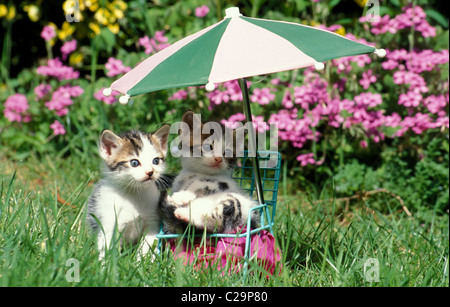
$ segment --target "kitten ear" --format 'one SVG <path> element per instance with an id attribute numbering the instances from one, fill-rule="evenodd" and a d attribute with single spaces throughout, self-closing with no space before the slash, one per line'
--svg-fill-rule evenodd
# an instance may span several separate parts
<path id="1" fill-rule="evenodd" d="M 196 145 L 201 145 L 202 140 L 201 139 L 203 124 L 202 124 L 200 115 L 196 114 L 195 113 L 191 111 L 187 111 L 183 116 L 182 121 L 183 122 L 187 124 L 189 128 L 189 134 L 183 130 L 180 134 L 183 140 L 183 142 L 185 142 L 191 146 Z M 196 143 L 201 142 L 198 144 Z"/>
<path id="2" fill-rule="evenodd" d="M 190 129 L 191 133 L 193 132 L 194 128 L 202 129 L 203 124 L 201 123 L 201 119 L 199 115 L 191 111 L 188 111 L 183 115 L 182 120 L 183 122 L 187 123 Z M 200 131 L 201 134 L 201 129 Z"/>
<path id="3" fill-rule="evenodd" d="M 171 125 L 167 124 L 163 126 L 151 135 L 154 137 L 159 141 L 161 148 L 162 151 L 164 155 L 165 156 L 167 152 L 168 145 L 168 141 L 170 130 L 170 126 Z"/>
<path id="4" fill-rule="evenodd" d="M 117 148 L 120 146 L 121 138 L 113 133 L 112 131 L 108 130 L 104 130 L 101 135 L 100 137 L 100 141 L 99 146 L 100 156 L 105 160 L 109 159 Z"/>

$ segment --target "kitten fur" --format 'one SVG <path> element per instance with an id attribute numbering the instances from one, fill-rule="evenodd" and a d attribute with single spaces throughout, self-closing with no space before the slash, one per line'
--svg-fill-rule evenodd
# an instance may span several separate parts
<path id="1" fill-rule="evenodd" d="M 191 157 L 181 157 L 182 170 L 175 179 L 172 189 L 173 195 L 168 197 L 165 192 L 161 198 L 161 211 L 164 222 L 164 232 L 169 233 L 176 233 L 182 231 L 189 223 L 199 230 L 207 229 L 207 232 L 226 233 L 235 231 L 240 227 L 246 225 L 249 212 L 257 203 L 241 189 L 232 177 L 232 171 L 237 162 L 235 151 L 232 157 L 226 157 L 222 153 L 222 157 L 209 156 L 193 157 L 192 153 L 194 146 L 204 146 L 204 140 L 209 136 L 202 133 L 201 144 L 196 144 L 192 134 L 195 120 L 199 121 L 190 110 L 183 117 L 182 121 L 188 124 L 191 132 L 188 142 L 191 147 Z M 252 211 L 251 227 L 256 228 L 259 222 L 259 210 Z M 195 127 L 204 127 L 201 123 L 197 122 Z"/>
<path id="2" fill-rule="evenodd" d="M 170 187 L 174 178 L 164 174 L 166 166 L 165 161 L 170 125 L 165 125 L 157 131 L 151 134 L 138 131 L 130 131 L 119 136 L 108 130 L 102 132 L 99 142 L 99 153 L 104 162 L 102 171 L 103 177 L 95 187 L 93 193 L 88 201 L 87 220 L 92 229 L 97 235 L 97 243 L 100 259 L 104 258 L 106 249 L 110 247 L 115 232 L 122 234 L 121 244 L 137 244 L 143 236 L 139 252 L 139 258 L 147 253 L 155 240 L 160 228 L 161 219 L 158 207 L 161 191 Z"/>

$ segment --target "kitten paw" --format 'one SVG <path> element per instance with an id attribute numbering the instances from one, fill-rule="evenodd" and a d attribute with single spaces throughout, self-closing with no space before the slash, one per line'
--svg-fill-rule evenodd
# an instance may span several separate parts
<path id="1" fill-rule="evenodd" d="M 185 222 L 188 223 L 190 222 L 190 215 L 189 208 L 179 208 L 175 210 L 174 214 L 177 219 Z"/>
<path id="2" fill-rule="evenodd" d="M 167 199 L 170 204 L 177 207 L 184 206 L 188 204 L 195 199 L 195 194 L 185 191 L 187 192 L 177 192 L 172 195 L 173 196 L 168 196 Z"/>

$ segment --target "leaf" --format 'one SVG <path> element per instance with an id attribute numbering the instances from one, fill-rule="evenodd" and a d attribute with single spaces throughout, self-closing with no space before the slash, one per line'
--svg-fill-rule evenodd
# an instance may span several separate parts
<path id="1" fill-rule="evenodd" d="M 107 50 L 110 54 L 111 52 L 113 47 L 115 46 L 116 42 L 115 35 L 107 28 L 103 28 L 105 29 L 102 29 L 101 33 L 94 38 L 94 45 L 97 50 Z"/>
<path id="2" fill-rule="evenodd" d="M 340 0 L 333 0 L 329 2 L 328 5 L 330 11 L 342 1 Z"/>
<path id="3" fill-rule="evenodd" d="M 442 26 L 445 28 L 447 28 L 449 27 L 449 23 L 448 19 L 443 16 L 442 14 L 437 11 L 433 9 L 426 9 L 425 11 L 426 15 L 437 22 Z"/>

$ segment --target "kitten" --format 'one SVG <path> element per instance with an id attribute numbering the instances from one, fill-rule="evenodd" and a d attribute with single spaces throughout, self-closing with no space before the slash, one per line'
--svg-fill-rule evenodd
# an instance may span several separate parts
<path id="1" fill-rule="evenodd" d="M 105 255 L 105 249 L 110 247 L 114 232 L 117 231 L 122 234 L 122 243 L 137 244 L 142 236 L 144 237 L 140 247 L 139 258 L 147 253 L 155 240 L 160 228 L 161 220 L 158 207 L 160 196 L 160 191 L 170 187 L 173 178 L 164 174 L 166 166 L 165 161 L 170 125 L 165 125 L 152 134 L 136 131 L 131 131 L 118 136 L 108 130 L 102 132 L 99 143 L 99 153 L 104 162 L 103 177 L 96 186 L 88 202 L 87 220 L 92 228 L 97 234 L 97 242 L 99 253 L 99 258 L 103 259 Z M 100 222 L 99 226 L 96 219 Z"/>
<path id="2" fill-rule="evenodd" d="M 176 233 L 185 228 L 189 223 L 199 230 L 205 229 L 209 232 L 226 233 L 236 231 L 242 226 L 247 225 L 249 210 L 258 204 L 242 191 L 232 176 L 232 171 L 238 161 L 233 153 L 227 152 L 224 156 L 221 149 L 219 155 L 204 155 L 194 158 L 193 153 L 195 146 L 203 146 L 204 150 L 215 150 L 212 146 L 204 142 L 209 136 L 202 133 L 200 144 L 196 144 L 194 133 L 199 133 L 203 125 L 193 113 L 189 111 L 183 117 L 182 121 L 190 127 L 190 134 L 187 141 L 190 146 L 191 156 L 181 158 L 182 170 L 175 179 L 172 190 L 174 195 L 161 198 L 161 210 L 164 222 L 164 232 Z M 259 210 L 252 211 L 251 227 L 256 229 L 259 219 Z M 225 148 L 230 148 L 229 144 L 225 144 Z M 198 131 L 193 131 L 195 127 L 199 128 Z M 234 133 L 233 139 L 237 138 Z"/>

